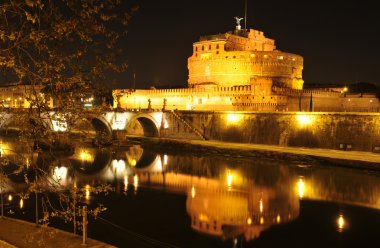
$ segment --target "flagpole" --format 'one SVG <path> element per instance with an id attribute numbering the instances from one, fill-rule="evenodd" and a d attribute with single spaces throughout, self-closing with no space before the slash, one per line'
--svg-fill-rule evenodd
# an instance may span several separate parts
<path id="1" fill-rule="evenodd" d="M 244 29 L 247 30 L 247 0 L 245 0 L 245 15 L 244 22 L 245 20 L 245 25 Z"/>

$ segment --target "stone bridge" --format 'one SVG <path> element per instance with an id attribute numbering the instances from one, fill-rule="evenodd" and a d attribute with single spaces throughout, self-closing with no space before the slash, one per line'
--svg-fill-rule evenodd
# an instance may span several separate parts
<path id="1" fill-rule="evenodd" d="M 92 125 L 82 126 L 82 130 L 90 129 L 99 133 L 106 133 L 116 139 L 125 139 L 125 135 L 131 134 L 154 137 L 213 140 L 233 142 L 302 147 L 370 151 L 380 152 L 380 113 L 367 113 L 301 112 L 272 112 L 238 111 L 168 111 L 143 109 L 138 110 L 110 111 L 100 114 L 93 112 L 87 112 L 84 116 L 85 121 Z M 0 130 L 16 119 L 17 113 L 0 113 Z M 56 131 L 66 131 L 67 125 L 56 120 L 50 120 L 46 122 L 46 127 Z"/>
<path id="2" fill-rule="evenodd" d="M 180 116 L 173 111 L 161 111 L 134 110 L 130 111 L 109 111 L 99 114 L 88 112 L 84 115 L 83 120 L 91 125 L 93 129 L 97 133 L 105 133 L 116 138 L 121 139 L 124 134 L 137 134 L 149 137 L 154 137 L 171 136 L 168 132 L 169 126 L 175 126 L 178 128 L 174 131 L 180 133 L 182 129 L 186 129 L 186 133 L 183 137 L 198 139 L 204 138 L 200 132 L 192 127 L 191 123 L 182 119 Z M 44 126 L 48 129 L 58 132 L 63 132 L 68 129 L 67 124 L 60 118 L 59 113 L 51 112 L 44 118 Z M 0 113 L 0 130 L 9 126 L 17 126 L 18 122 L 17 117 L 23 112 L 17 111 L 13 112 L 4 112 Z"/>

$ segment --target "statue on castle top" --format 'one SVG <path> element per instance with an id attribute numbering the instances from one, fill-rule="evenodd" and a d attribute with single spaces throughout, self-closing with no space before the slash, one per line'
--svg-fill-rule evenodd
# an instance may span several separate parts
<path id="1" fill-rule="evenodd" d="M 245 19 L 242 17 L 236 17 L 238 16 L 235 17 L 236 23 L 239 27 L 240 25 L 241 20 Z"/>
<path id="2" fill-rule="evenodd" d="M 242 26 L 240 24 L 241 20 L 245 19 L 244 18 L 234 17 L 236 21 L 237 25 L 238 26 Z"/>
<path id="3" fill-rule="evenodd" d="M 241 23 L 240 25 L 241 20 L 245 19 L 243 18 L 235 17 L 236 22 L 237 24 L 236 28 L 237 30 L 241 30 Z"/>

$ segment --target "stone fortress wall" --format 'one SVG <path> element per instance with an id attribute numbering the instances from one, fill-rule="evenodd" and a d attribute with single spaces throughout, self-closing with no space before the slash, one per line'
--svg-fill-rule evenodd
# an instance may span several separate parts
<path id="1" fill-rule="evenodd" d="M 319 111 L 324 112 L 328 111 L 339 112 L 376 112 L 380 110 L 380 104 L 378 99 L 373 95 L 348 94 L 325 90 L 300 90 L 272 87 L 273 95 L 259 95 L 255 94 L 255 86 L 217 87 L 207 88 L 158 89 L 129 91 L 121 89 L 113 91 L 114 97 L 114 107 L 126 109 L 149 109 L 212 111 L 232 111 L 236 110 L 241 111 Z"/>
<path id="2" fill-rule="evenodd" d="M 326 148 L 324 149 L 351 150 L 380 152 L 380 114 L 376 113 L 354 113 L 332 112 L 268 112 L 262 111 L 258 112 L 242 111 L 177 111 L 175 113 L 197 130 L 205 137 L 210 140 L 245 143 L 261 144 L 297 147 Z M 196 139 L 196 136 L 189 136 L 195 133 L 179 122 L 176 124 L 176 118 L 168 112 L 164 117 L 169 123 L 168 128 L 161 131 L 161 137 L 176 138 L 187 138 Z"/>

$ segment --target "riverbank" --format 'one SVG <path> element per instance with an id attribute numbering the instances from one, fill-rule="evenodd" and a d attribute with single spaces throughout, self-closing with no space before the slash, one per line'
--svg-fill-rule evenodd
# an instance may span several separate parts
<path id="1" fill-rule="evenodd" d="M 33 223 L 31 223 L 20 220 L 9 218 L 0 219 L 0 247 L 11 248 L 17 247 L 20 248 L 43 247 L 59 248 L 76 247 L 101 248 L 112 248 L 113 246 L 96 240 L 90 239 L 87 240 L 87 245 L 82 245 L 82 237 L 57 229 L 50 227 L 38 227 Z"/>
<path id="2" fill-rule="evenodd" d="M 139 142 L 145 147 L 154 148 L 155 150 L 162 151 L 167 153 L 171 151 L 180 152 L 199 154 L 214 154 L 222 156 L 228 156 L 240 158 L 246 157 L 249 158 L 264 158 L 278 160 L 283 160 L 292 163 L 327 165 L 341 166 L 353 168 L 373 170 L 380 170 L 380 153 L 356 151 L 348 151 L 327 149 L 296 147 L 286 147 L 271 145 L 240 143 L 225 142 L 209 140 L 193 140 L 145 137 L 135 136 L 127 136 L 127 139 L 132 142 Z"/>

